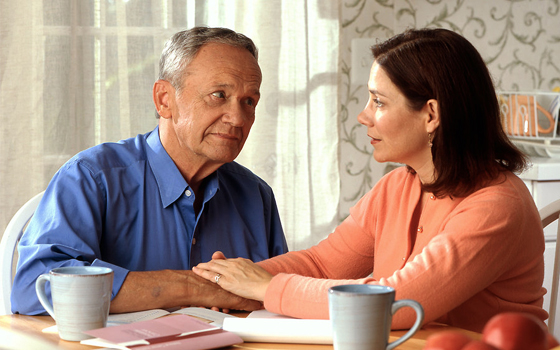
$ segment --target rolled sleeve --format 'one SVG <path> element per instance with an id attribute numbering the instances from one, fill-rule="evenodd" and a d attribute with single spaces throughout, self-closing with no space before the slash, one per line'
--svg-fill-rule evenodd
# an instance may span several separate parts
<path id="1" fill-rule="evenodd" d="M 129 270 L 113 264 L 108 263 L 102 260 L 96 259 L 92 264 L 92 266 L 97 266 L 110 268 L 114 271 L 114 275 L 112 287 L 112 293 L 111 300 L 117 295 L 120 290 L 125 279 L 129 272 Z"/>

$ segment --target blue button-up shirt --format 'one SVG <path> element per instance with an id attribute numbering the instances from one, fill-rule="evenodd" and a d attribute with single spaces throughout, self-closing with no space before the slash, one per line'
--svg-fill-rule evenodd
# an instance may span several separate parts
<path id="1" fill-rule="evenodd" d="M 205 180 L 202 209 L 197 216 L 194 209 L 195 195 L 162 145 L 157 128 L 150 133 L 116 143 L 105 143 L 83 151 L 68 161 L 55 175 L 47 188 L 39 206 L 19 244 L 19 259 L 11 299 L 13 313 L 34 314 L 45 312 L 35 294 L 35 282 L 38 276 L 56 267 L 74 265 L 106 266 L 114 269 L 113 297 L 118 293 L 128 272 L 168 269 L 189 269 L 201 262 L 210 260 L 213 252 L 220 250 L 228 257 L 243 257 L 258 261 L 287 252 L 287 247 L 272 189 L 261 179 L 244 167 L 234 162 L 225 164 Z"/>

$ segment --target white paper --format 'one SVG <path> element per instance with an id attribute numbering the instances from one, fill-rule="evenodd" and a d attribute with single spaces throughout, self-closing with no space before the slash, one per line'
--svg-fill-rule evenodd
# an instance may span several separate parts
<path id="1" fill-rule="evenodd" d="M 155 309 L 128 313 L 114 314 L 109 314 L 107 322 L 107 327 L 116 326 L 118 325 L 156 319 L 160 317 L 172 314 L 183 314 L 193 316 L 202 320 L 206 320 L 209 324 L 217 327 L 222 328 L 224 318 L 232 318 L 237 317 L 232 315 L 219 312 L 204 308 L 194 307 L 189 307 L 185 308 L 168 310 L 160 309 Z M 58 334 L 58 330 L 56 325 L 42 329 L 42 332 L 49 333 Z"/>
<path id="2" fill-rule="evenodd" d="M 115 349 L 124 350 L 128 350 L 130 349 L 125 346 L 114 343 L 98 338 L 90 338 L 92 339 L 88 339 L 80 341 L 81 344 L 86 345 L 98 347 L 102 347 L 105 349 Z M 96 349 L 99 350 L 103 350 L 101 349 Z"/>
<path id="3" fill-rule="evenodd" d="M 332 344 L 332 332 L 330 320 L 297 319 L 268 312 L 264 310 L 260 310 L 252 313 L 246 318 L 227 318 L 223 320 L 223 329 L 237 334 L 246 342 L 296 343 L 309 344 Z"/>
<path id="4" fill-rule="evenodd" d="M 218 327 L 222 327 L 223 319 L 229 317 L 236 317 L 231 315 L 219 312 L 204 308 L 196 307 L 186 307 L 188 308 L 172 309 L 174 310 L 155 309 L 143 311 L 118 314 L 110 314 L 108 318 L 108 322 L 107 326 L 110 326 L 150 320 L 171 314 L 182 314 L 196 317 L 200 319 L 209 321 L 210 324 Z"/>

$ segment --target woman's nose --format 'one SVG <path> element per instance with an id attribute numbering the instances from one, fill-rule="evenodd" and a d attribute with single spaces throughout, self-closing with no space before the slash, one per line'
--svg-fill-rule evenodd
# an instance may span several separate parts
<path id="1" fill-rule="evenodd" d="M 359 123 L 368 127 L 373 125 L 372 120 L 372 119 L 368 114 L 368 113 L 365 108 L 358 114 L 357 119 Z"/>

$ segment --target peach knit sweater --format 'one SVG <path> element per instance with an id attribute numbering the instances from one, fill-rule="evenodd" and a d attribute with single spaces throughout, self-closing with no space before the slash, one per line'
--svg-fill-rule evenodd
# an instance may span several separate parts
<path id="1" fill-rule="evenodd" d="M 416 299 L 425 309 L 425 323 L 435 321 L 480 332 L 487 320 L 495 314 L 506 311 L 521 311 L 531 313 L 543 320 L 547 318 L 547 312 L 542 309 L 543 296 L 546 291 L 542 286 L 544 273 L 544 236 L 537 209 L 531 196 L 523 182 L 511 172 L 504 173 L 499 180 L 465 198 L 436 198 L 428 200 L 420 217 L 414 213 L 422 194 L 419 179 L 402 167 L 389 173 L 351 209 L 349 217 L 324 240 L 310 249 L 289 253 L 258 263 L 274 275 L 265 295 L 264 305 L 269 311 L 302 318 L 328 318 L 328 288 L 334 285 L 358 283 L 380 284 L 395 287 L 397 299 Z M 393 318 L 392 329 L 403 329 L 412 327 L 415 316 L 411 309 L 405 308 L 398 311 Z M 413 246 L 410 235 L 422 226 Z"/>

